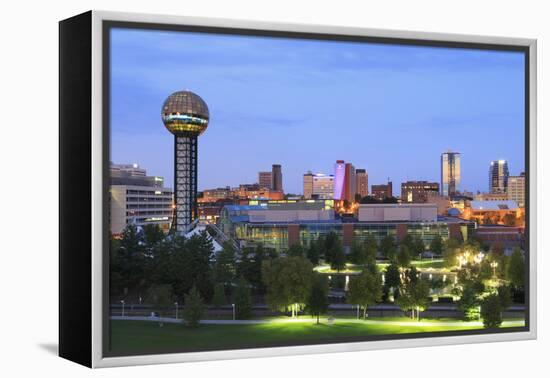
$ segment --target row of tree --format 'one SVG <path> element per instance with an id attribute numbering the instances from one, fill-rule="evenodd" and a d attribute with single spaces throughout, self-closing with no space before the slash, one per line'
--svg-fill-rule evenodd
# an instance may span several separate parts
<path id="1" fill-rule="evenodd" d="M 403 266 L 408 266 L 410 262 L 413 258 L 420 257 L 426 250 L 426 246 L 421 237 L 408 234 L 399 242 L 391 235 L 387 235 L 378 242 L 374 235 L 369 234 L 363 242 L 356 241 L 352 244 L 350 254 L 346 255 L 342 242 L 336 233 L 332 232 L 325 235 L 321 235 L 318 239 L 311 242 L 309 246 L 305 249 L 299 245 L 295 245 L 290 247 L 287 253 L 292 256 L 305 256 L 316 266 L 321 260 L 330 265 L 332 269 L 339 271 L 344 269 L 348 262 L 360 265 L 365 265 L 372 264 L 377 258 L 378 252 L 392 263 L 399 263 Z M 427 248 L 435 255 L 441 255 L 443 251 L 444 245 L 442 238 L 437 234 Z"/>

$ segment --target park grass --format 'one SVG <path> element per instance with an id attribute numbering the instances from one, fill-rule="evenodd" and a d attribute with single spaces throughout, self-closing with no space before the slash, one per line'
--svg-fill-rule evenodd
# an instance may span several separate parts
<path id="1" fill-rule="evenodd" d="M 322 319 L 322 323 L 318 325 L 309 317 L 303 317 L 297 321 L 276 321 L 259 324 L 204 324 L 196 328 L 190 328 L 180 324 L 166 323 L 160 328 L 157 322 L 130 320 L 111 320 L 111 352 L 117 354 L 166 352 L 171 351 L 184 351 L 244 348 L 274 346 L 288 344 L 337 342 L 339 338 L 349 342 L 349 337 L 363 338 L 367 336 L 399 334 L 409 334 L 427 332 L 458 331 L 481 329 L 480 323 L 466 323 L 457 327 L 456 320 L 444 320 L 435 321 L 426 319 L 427 325 L 412 324 L 412 320 L 405 318 L 396 318 L 391 320 L 400 320 L 401 325 L 383 324 L 390 321 L 382 321 L 372 325 L 367 322 L 345 319 L 336 319 L 333 325 L 328 325 L 326 319 Z M 410 326 L 402 323 L 411 322 Z M 387 318 L 377 318 L 382 320 Z"/>

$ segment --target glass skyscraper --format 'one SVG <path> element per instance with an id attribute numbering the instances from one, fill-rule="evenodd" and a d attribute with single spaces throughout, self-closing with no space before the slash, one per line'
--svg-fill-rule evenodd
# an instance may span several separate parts
<path id="1" fill-rule="evenodd" d="M 461 173 L 460 154 L 461 153 L 449 151 L 441 154 L 441 194 L 444 196 L 450 196 L 454 195 L 459 192 L 460 188 Z"/>
<path id="2" fill-rule="evenodd" d="M 508 164 L 506 160 L 494 160 L 496 161 L 491 161 L 489 171 L 489 191 L 492 193 L 507 193 L 509 173 Z"/>

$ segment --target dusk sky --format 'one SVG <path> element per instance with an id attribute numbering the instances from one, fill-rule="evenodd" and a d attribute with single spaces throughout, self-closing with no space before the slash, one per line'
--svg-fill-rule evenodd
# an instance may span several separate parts
<path id="1" fill-rule="evenodd" d="M 384 183 L 390 178 L 399 194 L 400 183 L 407 180 L 440 181 L 440 154 L 450 149 L 462 153 L 462 190 L 487 191 L 490 160 L 508 159 L 511 176 L 524 171 L 524 59 L 522 53 L 358 43 L 123 29 L 113 29 L 111 33 L 111 161 L 118 163 L 138 163 L 151 175 L 164 176 L 167 186 L 173 187 L 173 137 L 164 127 L 160 116 L 161 106 L 168 95 L 179 90 L 191 90 L 203 98 L 211 111 L 209 127 L 199 139 L 198 187 L 203 189 L 257 182 L 257 171 L 270 170 L 273 163 L 282 164 L 284 190 L 288 193 L 302 193 L 302 175 L 308 171 L 332 174 L 336 159 L 342 159 L 368 171 L 369 185 Z"/>

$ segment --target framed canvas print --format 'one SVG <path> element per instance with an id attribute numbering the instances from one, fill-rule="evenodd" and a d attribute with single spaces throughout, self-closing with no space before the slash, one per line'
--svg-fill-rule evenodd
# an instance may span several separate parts
<path id="1" fill-rule="evenodd" d="M 91 11 L 60 22 L 60 356 L 87 366 L 100 367 L 419 346 L 529 339 L 536 337 L 536 41 L 524 39 L 133 14 Z"/>

